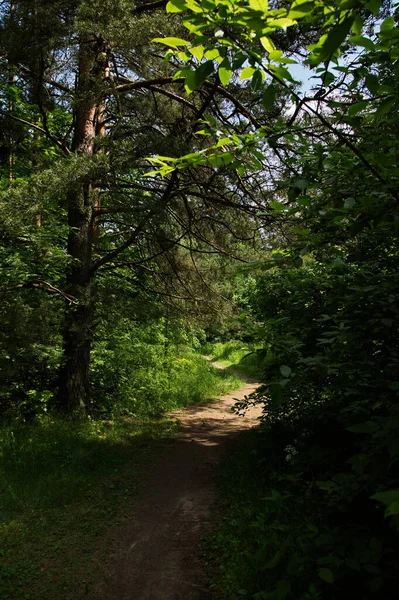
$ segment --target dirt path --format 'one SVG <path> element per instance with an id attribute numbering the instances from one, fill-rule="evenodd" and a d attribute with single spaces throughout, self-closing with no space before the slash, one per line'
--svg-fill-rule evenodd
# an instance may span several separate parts
<path id="1" fill-rule="evenodd" d="M 204 600 L 210 598 L 201 561 L 202 540 L 211 525 L 211 509 L 217 493 L 216 465 L 231 440 L 241 432 L 257 424 L 256 418 L 261 414 L 254 409 L 245 417 L 239 417 L 230 411 L 235 398 L 242 398 L 256 389 L 256 383 L 249 383 L 232 394 L 227 394 L 210 404 L 198 406 L 175 412 L 172 416 L 181 420 L 183 429 L 152 470 L 135 504 L 132 520 L 120 534 L 117 552 L 110 556 L 110 563 L 106 565 L 103 573 L 106 583 L 101 584 L 94 593 L 93 600 Z"/>

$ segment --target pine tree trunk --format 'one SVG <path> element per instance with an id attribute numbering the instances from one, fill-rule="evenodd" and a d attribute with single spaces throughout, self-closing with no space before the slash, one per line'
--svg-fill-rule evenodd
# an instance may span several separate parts
<path id="1" fill-rule="evenodd" d="M 67 309 L 63 338 L 63 360 L 59 377 L 59 388 L 57 402 L 60 411 L 71 416 L 80 417 L 85 415 L 89 406 L 90 392 L 89 374 L 90 368 L 90 357 L 93 334 L 93 294 L 94 282 L 91 270 L 93 249 L 97 236 L 97 226 L 93 211 L 98 209 L 99 188 L 96 182 L 84 182 L 68 193 L 68 222 L 69 226 L 68 251 L 72 264 L 68 275 L 67 291 L 79 301 Z M 79 58 L 79 78 L 77 96 L 76 120 L 73 150 L 82 157 L 91 157 L 94 152 L 94 139 L 99 133 L 98 115 L 103 118 L 104 110 L 100 95 L 105 72 L 104 53 L 98 41 L 87 36 L 81 43 Z"/>

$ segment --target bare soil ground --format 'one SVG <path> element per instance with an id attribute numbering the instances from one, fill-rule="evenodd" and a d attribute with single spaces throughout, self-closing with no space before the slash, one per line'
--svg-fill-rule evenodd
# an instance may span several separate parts
<path id="1" fill-rule="evenodd" d="M 212 523 L 212 509 L 217 493 L 217 463 L 232 441 L 241 432 L 256 425 L 260 411 L 253 409 L 244 417 L 237 416 L 230 410 L 236 399 L 241 399 L 256 389 L 256 383 L 248 383 L 240 389 L 209 404 L 196 406 L 171 414 L 182 422 L 182 429 L 171 445 L 152 468 L 132 509 L 132 516 L 110 541 L 111 554 L 107 565 L 101 565 L 98 585 L 90 597 L 94 600 L 204 600 L 211 598 L 202 562 L 203 540 Z"/>

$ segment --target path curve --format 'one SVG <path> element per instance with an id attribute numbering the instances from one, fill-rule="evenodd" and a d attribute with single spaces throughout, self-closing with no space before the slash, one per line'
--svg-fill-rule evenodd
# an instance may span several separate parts
<path id="1" fill-rule="evenodd" d="M 229 444 L 239 433 L 256 425 L 260 410 L 252 408 L 244 418 L 236 415 L 230 410 L 236 399 L 242 399 L 256 389 L 257 383 L 248 383 L 240 389 L 208 404 L 195 406 L 172 413 L 172 417 L 181 420 L 182 429 L 171 445 L 153 467 L 136 501 L 132 518 L 120 533 L 117 548 L 104 569 L 102 580 L 92 596 L 92 600 L 206 600 L 210 598 L 202 563 L 202 541 L 211 526 L 211 515 L 217 492 L 216 466 Z"/>

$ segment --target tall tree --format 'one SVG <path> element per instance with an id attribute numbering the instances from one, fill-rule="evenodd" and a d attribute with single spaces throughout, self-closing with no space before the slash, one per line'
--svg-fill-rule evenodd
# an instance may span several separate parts
<path id="1" fill-rule="evenodd" d="M 2 103 L 1 112 L 6 122 L 14 123 L 23 129 L 29 147 L 40 146 L 40 165 L 29 154 L 20 168 L 25 180 L 4 197 L 9 207 L 33 203 L 36 218 L 39 204 L 45 205 L 42 212 L 58 216 L 58 238 L 66 233 L 68 265 L 64 274 L 61 259 L 56 282 L 45 268 L 40 278 L 25 274 L 10 287 L 40 289 L 62 296 L 67 301 L 63 339 L 63 359 L 60 371 L 57 402 L 60 410 L 70 414 L 85 414 L 89 401 L 90 352 L 93 336 L 93 312 L 96 298 L 95 281 L 99 273 L 111 272 L 134 278 L 138 286 L 182 299 L 196 296 L 199 283 L 205 284 L 205 278 L 194 258 L 208 252 L 232 254 L 225 241 L 246 238 L 245 222 L 231 218 L 238 208 L 245 214 L 254 215 L 257 209 L 246 193 L 251 185 L 240 176 L 224 175 L 225 158 L 217 150 L 213 165 L 181 173 L 171 170 L 165 178 L 149 173 L 148 155 L 162 154 L 176 157 L 210 146 L 206 135 L 200 135 L 203 124 L 232 108 L 237 132 L 245 131 L 247 119 L 240 116 L 245 110 L 238 100 L 223 91 L 216 77 L 206 81 L 205 88 L 189 98 L 184 94 L 184 78 L 172 78 L 176 64 L 168 64 L 150 42 L 160 31 L 167 36 L 180 27 L 179 19 L 160 12 L 158 3 L 133 6 L 128 0 L 115 2 L 51 0 L 15 0 L 11 19 L 9 2 L 4 4 L 1 51 L 3 63 L 15 65 L 15 80 L 11 86 L 18 100 L 13 106 Z M 185 282 L 180 271 L 192 265 L 194 276 Z M 33 217 L 29 213 L 17 217 L 26 223 Z M 49 225 L 43 217 L 43 231 Z M 221 101 L 215 99 L 222 90 Z M 39 166 L 39 173 L 31 173 Z"/>

